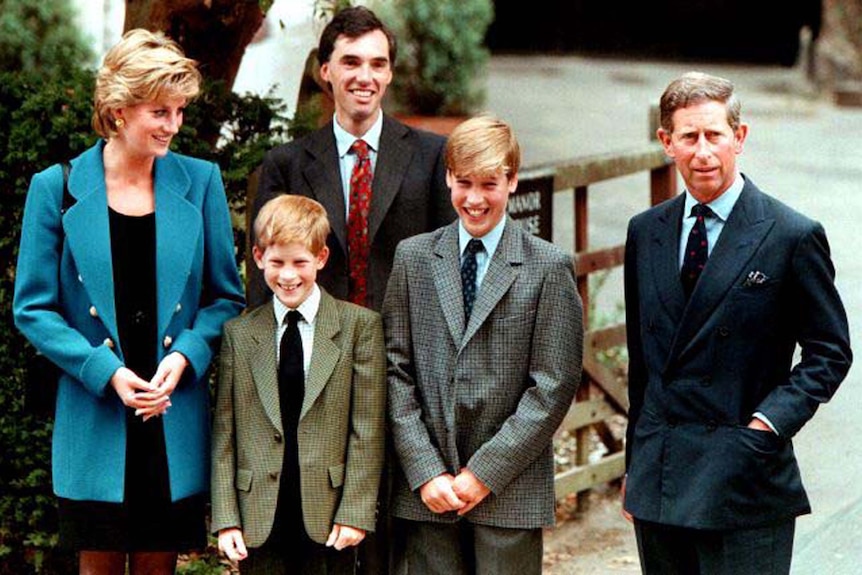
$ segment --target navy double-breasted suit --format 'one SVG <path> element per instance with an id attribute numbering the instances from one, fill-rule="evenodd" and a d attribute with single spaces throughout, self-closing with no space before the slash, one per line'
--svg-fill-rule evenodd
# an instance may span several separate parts
<path id="1" fill-rule="evenodd" d="M 113 373 L 124 364 L 115 311 L 109 219 L 101 142 L 73 160 L 67 188 L 76 201 L 62 216 L 60 212 L 63 186 L 60 166 L 53 166 L 33 177 L 26 201 L 16 279 L 13 310 L 16 325 L 35 347 L 63 370 L 58 391 L 52 455 L 54 493 L 68 499 L 119 502 L 123 501 L 126 439 L 125 407 L 108 383 Z M 155 160 L 154 177 L 156 244 L 157 335 L 157 360 L 177 350 L 190 362 L 181 381 L 171 396 L 172 407 L 163 417 L 171 495 L 176 500 L 209 490 L 209 393 L 205 375 L 224 322 L 243 308 L 243 290 L 235 264 L 232 227 L 220 173 L 215 164 L 171 153 Z"/>
<path id="2" fill-rule="evenodd" d="M 835 273 L 823 227 L 767 195 L 746 178 L 741 195 L 728 218 L 690 299 L 686 302 L 679 276 L 680 225 L 685 197 L 681 195 L 631 219 L 624 258 L 628 337 L 630 412 L 627 445 L 626 509 L 640 520 L 700 529 L 726 529 L 752 527 L 789 519 L 810 510 L 790 440 L 813 415 L 820 404 L 829 400 L 849 369 L 851 358 L 847 318 L 834 284 Z M 777 434 L 746 428 L 754 413 L 760 413 L 775 427 Z M 801 359 L 793 361 L 797 344 L 801 349 Z"/>

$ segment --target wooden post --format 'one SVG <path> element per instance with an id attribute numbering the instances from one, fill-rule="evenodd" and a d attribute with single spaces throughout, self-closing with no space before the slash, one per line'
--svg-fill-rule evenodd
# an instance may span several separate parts
<path id="1" fill-rule="evenodd" d="M 674 163 L 665 166 L 651 170 L 650 173 L 650 197 L 651 205 L 655 205 L 669 199 L 674 198 L 677 194 L 677 175 Z"/>
<path id="2" fill-rule="evenodd" d="M 588 250 L 588 186 L 577 186 L 574 191 L 575 225 L 575 254 L 584 253 Z M 590 426 L 584 426 L 576 429 L 576 465 L 581 468 L 589 463 L 589 448 Z M 578 275 L 577 279 L 577 287 L 583 303 L 583 318 L 585 329 L 589 329 L 589 311 L 590 307 L 589 274 Z M 583 402 L 589 400 L 591 381 L 584 371 L 581 383 L 576 394 L 576 402 Z M 579 512 L 585 512 L 588 508 L 588 490 L 577 493 L 577 508 Z M 585 353 L 593 353 L 588 348 Z"/>
<path id="3" fill-rule="evenodd" d="M 655 205 L 665 200 L 673 198 L 677 193 L 677 179 L 675 166 L 671 164 L 663 167 L 650 170 L 650 177 L 651 205 Z M 659 106 L 654 104 L 650 106 L 648 114 L 649 132 L 649 137 L 651 141 L 658 141 L 657 131 L 660 126 L 660 110 Z"/>

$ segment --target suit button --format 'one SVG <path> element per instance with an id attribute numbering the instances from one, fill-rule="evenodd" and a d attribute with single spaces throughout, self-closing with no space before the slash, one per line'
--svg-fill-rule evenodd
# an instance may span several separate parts
<path id="1" fill-rule="evenodd" d="M 105 338 L 105 339 L 102 344 L 111 349 L 115 348 L 114 347 L 114 343 L 112 339 L 110 338 Z"/>
<path id="2" fill-rule="evenodd" d="M 721 337 L 726 337 L 730 334 L 730 330 L 726 326 L 723 326 L 719 327 L 718 332 Z"/>
<path id="3" fill-rule="evenodd" d="M 182 309 L 182 304 L 178 302 L 175 308 L 175 313 L 179 313 Z"/>
<path id="4" fill-rule="evenodd" d="M 163 343 L 164 348 L 168 348 L 172 345 L 173 341 L 171 336 L 165 336 Z"/>
<path id="5" fill-rule="evenodd" d="M 709 422 L 706 426 L 707 431 L 710 432 L 714 432 L 717 428 L 717 424 L 714 422 Z"/>
<path id="6" fill-rule="evenodd" d="M 272 480 L 277 480 L 278 478 L 278 472 L 274 471 L 270 471 L 272 472 L 269 472 L 269 478 Z"/>
<path id="7" fill-rule="evenodd" d="M 274 438 L 275 442 L 280 443 L 282 442 L 282 436 L 280 433 L 276 433 L 275 435 L 274 433 Z"/>
<path id="8" fill-rule="evenodd" d="M 673 428 L 675 428 L 677 424 L 677 420 L 674 418 L 669 418 L 668 417 L 667 422 L 668 427 Z"/>
<path id="9" fill-rule="evenodd" d="M 89 309 L 89 314 L 93 317 L 95 318 L 98 317 L 98 311 L 95 306 L 91 306 Z"/>
<path id="10" fill-rule="evenodd" d="M 700 382 L 701 386 L 706 387 L 710 387 L 712 384 L 712 380 L 711 376 L 707 375 Z"/>
<path id="11" fill-rule="evenodd" d="M 81 283 L 83 283 L 83 279 L 81 275 L 80 274 L 77 276 L 77 280 Z"/>

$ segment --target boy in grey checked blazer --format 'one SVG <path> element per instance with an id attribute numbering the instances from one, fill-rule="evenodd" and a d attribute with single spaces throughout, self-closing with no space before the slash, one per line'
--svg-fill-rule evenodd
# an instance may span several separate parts
<path id="1" fill-rule="evenodd" d="M 312 199 L 284 194 L 265 204 L 256 219 L 254 257 L 275 297 L 266 304 L 225 325 L 214 426 L 212 476 L 212 531 L 219 534 L 219 547 L 233 563 L 242 560 L 242 574 L 353 574 L 355 566 L 355 548 L 375 526 L 376 506 L 383 462 L 386 392 L 383 329 L 379 313 L 334 298 L 316 285 L 317 272 L 325 265 L 329 251 L 325 244 L 330 229 L 324 207 Z M 279 373 L 279 329 L 292 309 L 298 311 L 304 378 L 301 406 L 291 379 Z M 298 398 L 291 404 L 285 401 L 288 396 Z"/>
<path id="2" fill-rule="evenodd" d="M 459 222 L 403 241 L 398 247 L 383 307 L 388 362 L 389 416 L 398 462 L 395 473 L 392 512 L 402 526 L 403 541 L 395 543 L 396 562 L 401 573 L 453 575 L 483 573 L 541 574 L 542 527 L 554 524 L 552 436 L 569 407 L 580 379 L 583 334 L 581 301 L 576 290 L 573 259 L 551 244 L 534 237 L 505 216 L 508 195 L 516 189 L 520 152 L 509 125 L 490 117 L 478 117 L 463 123 L 452 133 L 447 146 L 447 181 Z M 466 314 L 460 270 L 466 245 L 472 237 L 481 240 L 484 247 L 476 255 L 476 294 L 471 314 Z"/>

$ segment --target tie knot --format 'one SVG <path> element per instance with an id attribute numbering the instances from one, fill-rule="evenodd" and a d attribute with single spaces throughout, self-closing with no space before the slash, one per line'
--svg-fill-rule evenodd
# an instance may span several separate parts
<path id="1" fill-rule="evenodd" d="M 705 204 L 699 203 L 692 207 L 691 212 L 691 216 L 708 218 L 713 216 L 714 214 L 710 207 Z"/>
<path id="2" fill-rule="evenodd" d="M 474 255 L 483 250 L 484 246 L 481 240 L 473 238 L 468 243 L 466 247 L 466 252 Z"/>
<path id="3" fill-rule="evenodd" d="M 296 326 L 301 319 L 303 319 L 302 315 L 299 311 L 295 310 L 290 310 L 286 315 L 287 323 L 288 327 Z"/>
<path id="4" fill-rule="evenodd" d="M 351 147 L 351 150 L 356 154 L 359 159 L 364 159 L 368 157 L 369 153 L 369 147 L 367 143 L 363 140 L 360 139 L 355 141 Z"/>

